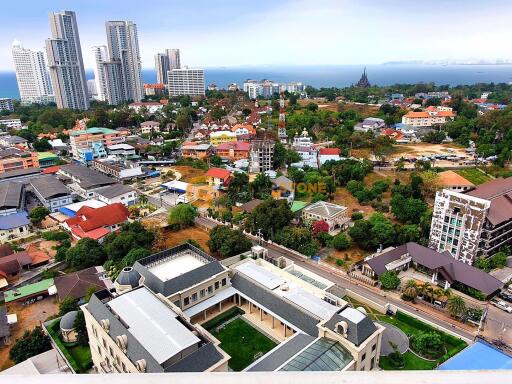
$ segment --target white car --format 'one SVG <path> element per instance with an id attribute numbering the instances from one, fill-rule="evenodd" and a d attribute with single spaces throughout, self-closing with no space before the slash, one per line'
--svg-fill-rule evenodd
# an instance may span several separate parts
<path id="1" fill-rule="evenodd" d="M 512 306 L 509 305 L 509 304 L 502 300 L 494 300 L 496 301 L 492 301 L 491 303 L 498 308 L 503 310 L 509 313 L 512 313 Z"/>

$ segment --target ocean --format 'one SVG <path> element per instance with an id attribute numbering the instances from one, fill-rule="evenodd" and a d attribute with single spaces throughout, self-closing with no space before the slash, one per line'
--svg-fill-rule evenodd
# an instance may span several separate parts
<path id="1" fill-rule="evenodd" d="M 512 65 L 436 65 L 384 64 L 367 66 L 368 77 L 371 83 L 382 86 L 400 83 L 423 83 L 433 82 L 438 85 L 448 84 L 452 86 L 464 84 L 499 82 L 512 82 Z M 205 68 L 205 78 L 206 84 L 214 83 L 221 88 L 225 88 L 231 83 L 236 83 L 241 86 L 246 79 L 269 79 L 281 83 L 297 81 L 316 87 L 340 87 L 349 86 L 358 81 L 363 70 L 363 66 L 357 65 L 335 65 L 331 66 L 273 66 Z M 0 97 L 19 98 L 15 72 L 0 72 Z M 143 81 L 150 84 L 156 81 L 155 71 L 151 69 L 143 69 Z M 91 69 L 85 74 L 88 79 L 94 78 L 93 73 Z"/>

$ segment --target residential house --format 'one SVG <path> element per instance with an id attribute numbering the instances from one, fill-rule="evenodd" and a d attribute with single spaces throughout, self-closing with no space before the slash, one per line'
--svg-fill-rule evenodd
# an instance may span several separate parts
<path id="1" fill-rule="evenodd" d="M 3 243 L 7 241 L 14 240 L 18 238 L 27 236 L 30 232 L 30 221 L 28 218 L 28 213 L 24 211 L 20 211 L 6 216 L 0 216 L 0 241 Z"/>
<path id="2" fill-rule="evenodd" d="M 99 160 L 94 160 L 92 163 L 92 168 L 95 170 L 112 177 L 118 180 L 127 180 L 145 176 L 141 166 L 136 164 L 120 160 L 108 159 L 101 159 Z"/>
<path id="3" fill-rule="evenodd" d="M 14 135 L 2 135 L 4 136 L 0 136 L 0 145 L 2 145 L 6 147 L 17 147 L 23 149 L 28 149 L 28 143 L 27 139 Z"/>
<path id="4" fill-rule="evenodd" d="M 271 194 L 274 199 L 285 199 L 290 204 L 292 204 L 294 200 L 294 185 L 293 181 L 289 179 L 284 176 L 280 176 L 277 178 L 272 180 L 272 189 Z"/>
<path id="5" fill-rule="evenodd" d="M 180 147 L 181 151 L 182 157 L 196 159 L 207 159 L 212 152 L 212 145 L 208 144 L 202 144 L 194 142 L 186 142 Z"/>
<path id="6" fill-rule="evenodd" d="M 329 232 L 346 229 L 350 220 L 347 207 L 323 201 L 319 201 L 306 207 L 302 211 L 302 219 L 305 220 L 314 222 L 319 220 L 324 221 L 329 225 Z"/>
<path id="7" fill-rule="evenodd" d="M 207 183 L 209 184 L 209 186 L 220 188 L 223 187 L 227 187 L 232 178 L 231 172 L 225 169 L 217 168 L 210 168 L 205 175 Z"/>
<path id="8" fill-rule="evenodd" d="M 107 153 L 112 156 L 118 157 L 129 158 L 136 156 L 136 151 L 134 147 L 130 145 L 125 143 L 120 143 L 122 144 L 118 144 L 112 145 L 107 147 Z"/>
<path id="9" fill-rule="evenodd" d="M 93 208 L 84 206 L 77 211 L 75 217 L 65 220 L 63 227 L 70 232 L 75 239 L 79 240 L 83 238 L 90 238 L 101 242 L 108 233 L 117 231 L 129 218 L 129 213 L 127 208 L 121 203 L 115 203 L 98 208 Z"/>
<path id="10" fill-rule="evenodd" d="M 9 129 L 19 130 L 23 128 L 23 126 L 20 119 L 16 118 L 15 119 L 5 118 L 1 118 L 0 121 L 0 126 L 4 126 L 8 129 L 11 130 Z"/>
<path id="11" fill-rule="evenodd" d="M 18 212 L 24 208 L 24 184 L 20 182 L 7 181 L 0 183 L 0 216 L 4 216 L 12 214 Z"/>
<path id="12" fill-rule="evenodd" d="M 107 204 L 121 203 L 126 206 L 130 206 L 136 204 L 138 200 L 138 194 L 136 190 L 131 187 L 127 185 L 119 184 L 114 184 L 109 186 L 103 187 L 96 191 L 96 198 L 101 201 Z"/>
<path id="13" fill-rule="evenodd" d="M 88 293 L 89 295 L 94 288 L 94 292 L 106 289 L 110 290 L 113 288 L 113 284 L 102 266 L 94 266 L 75 272 L 68 273 L 64 275 L 55 277 L 54 281 L 59 301 L 69 297 L 76 299 L 79 303 L 83 303 Z"/>
<path id="14" fill-rule="evenodd" d="M 153 114 L 162 110 L 164 104 L 157 102 L 136 102 L 129 104 L 129 108 L 133 110 L 137 113 L 140 113 L 143 108 L 150 114 Z"/>
<path id="15" fill-rule="evenodd" d="M 361 122 L 357 123 L 354 127 L 354 131 L 365 132 L 379 132 L 386 125 L 384 120 L 379 118 L 369 117 L 370 118 L 366 118 Z"/>
<path id="16" fill-rule="evenodd" d="M 224 143 L 220 144 L 214 149 L 217 156 L 221 157 L 223 159 L 231 161 L 237 161 L 243 159 L 248 159 L 251 147 L 250 143 L 239 141 L 232 142 Z"/>
<path id="17" fill-rule="evenodd" d="M 73 201 L 70 190 L 59 180 L 54 175 L 44 175 L 30 180 L 30 184 L 34 193 L 41 203 L 51 212 L 57 212 L 62 207 L 71 204 Z"/>
<path id="18" fill-rule="evenodd" d="M 106 176 L 99 172 L 81 165 L 73 164 L 62 165 L 58 173 L 68 187 L 74 192 L 85 199 L 94 198 L 96 189 L 117 183 L 114 179 Z"/>
<path id="19" fill-rule="evenodd" d="M 340 156 L 341 152 L 342 151 L 338 148 L 320 148 L 319 150 L 318 157 L 318 161 L 320 166 L 321 166 L 328 161 L 339 161 L 344 159 L 344 158 Z"/>
<path id="20" fill-rule="evenodd" d="M 151 133 L 160 132 L 160 126 L 159 122 L 155 121 L 145 121 L 140 124 L 140 130 L 141 134 L 150 135 Z"/>
<path id="21" fill-rule="evenodd" d="M 436 110 L 431 109 L 419 112 L 411 111 L 406 114 L 402 117 L 402 123 L 414 127 L 430 127 L 436 125 L 442 125 L 455 118 L 455 113 L 450 110 L 446 110 L 441 107 L 441 109 L 437 108 Z"/>
<path id="22" fill-rule="evenodd" d="M 50 152 L 38 152 L 38 159 L 39 165 L 41 168 L 45 168 L 50 167 L 56 165 L 59 158 L 58 156 Z"/>
<path id="23" fill-rule="evenodd" d="M 237 141 L 237 137 L 235 133 L 230 131 L 224 130 L 219 131 L 211 132 L 209 136 L 210 142 L 211 145 L 216 146 L 222 144 L 222 143 L 235 142 Z"/>
<path id="24" fill-rule="evenodd" d="M 249 135 L 254 136 L 256 135 L 256 131 L 254 127 L 250 124 L 243 123 L 245 124 L 235 124 L 231 129 L 232 133 L 233 131 L 237 137 L 241 136 L 242 135 Z"/>
<path id="25" fill-rule="evenodd" d="M 453 191 L 461 192 L 468 191 L 474 188 L 476 186 L 465 178 L 452 170 L 440 172 L 437 174 L 438 178 L 438 184 L 445 189 Z"/>

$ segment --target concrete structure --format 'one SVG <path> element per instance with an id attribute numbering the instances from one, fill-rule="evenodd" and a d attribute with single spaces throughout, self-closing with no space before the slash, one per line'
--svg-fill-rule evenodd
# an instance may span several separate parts
<path id="1" fill-rule="evenodd" d="M 0 111 L 5 111 L 14 112 L 14 107 L 13 100 L 10 98 L 0 98 Z"/>
<path id="2" fill-rule="evenodd" d="M 94 294 L 88 304 L 82 307 L 85 317 L 95 369 L 100 373 L 155 373 L 192 371 L 196 372 L 227 371 L 228 356 L 217 346 L 218 342 L 202 328 L 191 324 L 178 307 L 161 295 L 157 295 L 143 286 L 115 296 L 105 290 Z"/>
<path id="3" fill-rule="evenodd" d="M 96 98 L 101 101 L 107 101 L 107 85 L 106 81 L 104 64 L 102 64 L 108 60 L 108 54 L 107 47 L 103 45 L 99 46 L 93 46 L 92 50 L 95 60 L 94 75 L 94 79 L 96 86 L 96 90 L 97 94 Z"/>
<path id="4" fill-rule="evenodd" d="M 130 206 L 136 204 L 138 200 L 138 194 L 136 190 L 131 187 L 127 185 L 119 184 L 113 184 L 113 185 L 101 188 L 96 191 L 96 198 L 101 201 L 107 204 L 121 203 L 126 206 Z"/>
<path id="5" fill-rule="evenodd" d="M 7 181 L 0 183 L 0 216 L 6 216 L 17 212 L 24 209 L 24 184 L 20 182 Z"/>
<path id="6" fill-rule="evenodd" d="M 61 336 L 63 341 L 72 343 L 77 341 L 77 335 L 74 324 L 76 318 L 79 311 L 71 311 L 66 313 L 65 315 L 61 317 L 59 325 L 60 329 Z"/>
<path id="7" fill-rule="evenodd" d="M 57 212 L 62 207 L 71 204 L 73 200 L 70 192 L 62 182 L 52 175 L 44 175 L 44 176 L 30 179 L 30 184 L 34 193 L 41 203 L 51 212 Z"/>
<path id="8" fill-rule="evenodd" d="M 249 171 L 253 173 L 260 173 L 268 171 L 273 170 L 273 159 L 275 143 L 271 140 L 253 140 L 251 143 L 251 149 L 249 159 Z"/>
<path id="9" fill-rule="evenodd" d="M 133 179 L 144 176 L 145 173 L 143 172 L 142 167 L 134 163 L 129 162 L 121 160 L 120 161 L 109 159 L 101 159 L 92 161 L 92 168 L 102 173 L 112 177 L 118 180 L 126 180 Z"/>
<path id="10" fill-rule="evenodd" d="M 309 135 L 306 129 L 304 128 L 300 136 L 296 134 L 293 141 L 292 146 L 295 151 L 299 154 L 302 160 L 298 165 L 301 167 L 305 165 L 314 168 L 318 168 L 318 151 L 313 145 L 313 139 Z"/>
<path id="11" fill-rule="evenodd" d="M 22 103 L 46 103 L 53 99 L 49 76 L 43 52 L 39 51 L 33 51 L 23 47 L 20 41 L 14 41 L 12 45 L 12 53 L 20 97 Z M 2 109 L 0 105 L 0 110 Z"/>
<path id="12" fill-rule="evenodd" d="M 168 78 L 167 74 L 170 69 L 169 62 L 169 58 L 167 54 L 163 53 L 157 53 L 154 58 L 155 62 L 156 77 L 157 83 L 162 84 L 167 84 L 168 82 Z"/>
<path id="13" fill-rule="evenodd" d="M 455 119 L 456 114 L 452 111 L 443 110 L 435 109 L 432 109 L 419 112 L 410 111 L 402 117 L 402 123 L 414 127 L 430 127 L 436 125 L 444 125 L 447 121 Z"/>
<path id="14" fill-rule="evenodd" d="M 472 189 L 476 186 L 465 178 L 453 171 L 449 170 L 438 173 L 438 181 L 439 185 L 446 189 L 453 191 L 460 192 L 464 192 Z"/>
<path id="15" fill-rule="evenodd" d="M 122 144 L 115 144 L 108 146 L 107 147 L 107 153 L 110 155 L 118 157 L 132 157 L 136 155 L 136 153 L 135 148 L 131 145 L 124 143 L 120 143 Z"/>
<path id="16" fill-rule="evenodd" d="M 0 174 L 20 170 L 27 170 L 33 168 L 39 168 L 38 156 L 36 152 L 30 152 L 26 151 L 13 147 L 4 148 L 0 147 Z"/>
<path id="17" fill-rule="evenodd" d="M 145 96 L 164 96 L 167 94 L 166 89 L 166 87 L 164 83 L 155 83 L 153 84 L 144 84 L 144 90 Z"/>
<path id="18" fill-rule="evenodd" d="M 171 69 L 168 73 L 168 83 L 169 95 L 172 97 L 185 95 L 194 96 L 205 96 L 205 89 L 204 70 L 200 69 L 178 68 L 180 69 Z"/>
<path id="19" fill-rule="evenodd" d="M 74 192 L 85 199 L 94 198 L 96 191 L 100 188 L 110 185 L 115 184 L 115 180 L 96 171 L 80 165 L 73 164 L 69 164 L 61 167 L 58 173 L 65 180 L 65 184 Z"/>
<path id="20" fill-rule="evenodd" d="M 28 218 L 28 213 L 24 211 L 20 211 L 6 216 L 0 216 L 0 240 L 2 243 L 22 237 L 29 235 L 30 222 Z"/>
<path id="21" fill-rule="evenodd" d="M 430 236 L 429 246 L 440 252 L 447 250 L 455 258 L 466 263 L 472 264 L 477 256 L 486 257 L 498 252 L 500 248 L 512 242 L 512 204 L 509 195 L 512 191 L 512 177 L 504 179 L 496 179 L 480 185 L 468 192 L 462 193 L 452 191 L 445 189 L 436 193 Z"/>
<path id="22" fill-rule="evenodd" d="M 341 152 L 342 151 L 338 148 L 320 148 L 318 154 L 318 159 L 319 167 L 328 161 L 339 161 L 344 159 L 340 156 Z"/>
<path id="23" fill-rule="evenodd" d="M 28 149 L 28 143 L 27 139 L 14 135 L 2 135 L 4 136 L 0 136 L 0 145 L 2 145 L 8 147 L 16 147 L 26 149 Z"/>
<path id="24" fill-rule="evenodd" d="M 140 124 L 140 130 L 141 134 L 150 134 L 156 132 L 160 132 L 160 124 L 156 121 L 145 121 Z"/>
<path id="25" fill-rule="evenodd" d="M 343 229 L 347 227 L 350 220 L 347 207 L 323 201 L 319 201 L 308 206 L 302 210 L 302 219 L 305 220 L 314 221 L 321 220 L 326 222 L 329 226 L 329 232 L 331 232 L 339 229 Z"/>
<path id="26" fill-rule="evenodd" d="M 70 142 L 72 155 L 74 159 L 86 164 L 88 164 L 98 158 L 105 158 L 107 155 L 105 148 L 117 144 L 124 143 L 125 139 L 124 134 L 118 131 L 106 128 L 93 127 L 83 130 L 72 131 L 70 134 Z"/>
<path id="27" fill-rule="evenodd" d="M 71 370 L 64 359 L 63 359 L 58 351 L 52 348 L 52 349 L 32 357 L 22 362 L 0 372 L 0 375 L 24 375 L 33 377 L 43 375 L 47 377 L 55 378 L 55 375 L 66 374 L 72 374 Z"/>
<path id="28" fill-rule="evenodd" d="M 85 110 L 89 108 L 89 101 L 81 48 L 75 12 L 69 11 L 64 11 L 60 13 L 51 13 L 49 16 L 51 32 L 51 38 L 46 40 L 46 47 L 52 86 L 58 108 L 68 108 L 72 109 Z"/>
<path id="29" fill-rule="evenodd" d="M 111 62 L 115 62 L 119 66 L 121 74 L 120 82 L 123 95 L 119 98 L 124 101 L 131 100 L 138 102 L 144 97 L 143 92 L 143 85 L 141 71 L 141 63 L 137 30 L 136 24 L 131 21 L 107 21 L 105 25 L 106 27 L 109 58 Z"/>
<path id="30" fill-rule="evenodd" d="M 22 124 L 20 119 L 14 118 L 16 119 L 11 119 L 1 118 L 0 120 L 0 124 L 8 128 L 6 129 L 13 129 L 18 130 L 23 128 Z"/>
<path id="31" fill-rule="evenodd" d="M 182 157 L 188 158 L 201 159 L 206 159 L 212 152 L 212 148 L 213 148 L 211 144 L 199 144 L 194 142 L 190 142 L 180 147 L 181 151 Z"/>
<path id="32" fill-rule="evenodd" d="M 231 161 L 237 161 L 243 159 L 247 159 L 249 156 L 251 146 L 250 143 L 238 141 L 236 142 L 229 142 L 220 144 L 215 147 L 215 151 L 216 155 L 224 159 Z"/>

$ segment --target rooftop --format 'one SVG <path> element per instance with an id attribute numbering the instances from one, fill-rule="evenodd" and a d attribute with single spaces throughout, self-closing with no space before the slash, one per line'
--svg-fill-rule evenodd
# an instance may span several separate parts
<path id="1" fill-rule="evenodd" d="M 5 182 L 0 184 L 0 208 L 15 208 L 19 207 L 21 202 L 22 196 L 23 184 L 18 182 Z"/>
<path id="2" fill-rule="evenodd" d="M 127 185 L 121 184 L 114 184 L 109 186 L 103 187 L 97 190 L 96 193 L 107 198 L 114 198 L 121 195 L 131 192 L 135 192 L 135 190 L 131 187 Z"/>
<path id="3" fill-rule="evenodd" d="M 109 185 L 117 182 L 110 177 L 106 176 L 99 172 L 81 165 L 73 164 L 62 165 L 59 172 L 69 175 L 74 178 L 78 179 L 78 182 L 82 188 L 86 189 Z"/>
<path id="4" fill-rule="evenodd" d="M 44 175 L 30 180 L 30 183 L 35 190 L 45 199 L 49 199 L 62 196 L 66 196 L 70 194 L 70 192 L 62 182 L 52 175 Z"/>
<path id="5" fill-rule="evenodd" d="M 0 216 L 0 230 L 7 230 L 16 228 L 30 224 L 28 217 L 28 213 L 24 211 L 19 212 L 15 213 L 5 216 Z"/>
<path id="6" fill-rule="evenodd" d="M 101 127 L 94 127 L 84 130 L 79 130 L 73 131 L 69 134 L 72 136 L 77 136 L 87 134 L 118 134 L 119 132 L 115 130 L 107 128 Z"/>
<path id="7" fill-rule="evenodd" d="M 481 340 L 477 340 L 477 342 L 467 347 L 462 351 L 451 358 L 442 364 L 436 369 L 441 370 L 448 370 L 452 371 L 465 370 L 512 370 L 512 357 L 506 354 L 495 347 Z"/>
<path id="8" fill-rule="evenodd" d="M 304 208 L 304 212 L 305 212 L 321 216 L 322 217 L 329 217 L 334 216 L 348 209 L 346 207 L 331 203 L 322 201 L 319 201 L 308 206 Z"/>
<path id="9" fill-rule="evenodd" d="M 17 300 L 43 292 L 47 291 L 54 283 L 54 278 L 49 278 L 51 279 L 46 279 L 39 282 L 22 286 L 18 288 L 7 291 L 4 292 L 5 301 L 6 303 Z"/>

